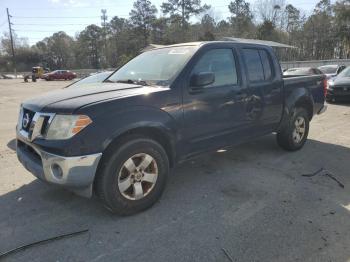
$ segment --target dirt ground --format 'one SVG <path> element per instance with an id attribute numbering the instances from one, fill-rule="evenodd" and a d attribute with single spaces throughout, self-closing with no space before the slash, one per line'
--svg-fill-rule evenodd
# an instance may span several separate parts
<path id="1" fill-rule="evenodd" d="M 21 101 L 38 94 L 65 86 L 67 82 L 50 82 L 24 83 L 20 80 L 0 80 L 0 253 L 31 242 L 82 229 L 89 229 L 88 233 L 43 244 L 11 255 L 2 260 L 7 261 L 224 261 L 350 261 L 350 104 L 331 104 L 325 114 L 315 117 L 311 124 L 309 139 L 303 150 L 292 153 L 283 151 L 277 146 L 273 135 L 237 147 L 226 152 L 207 155 L 181 165 L 173 170 L 167 187 L 160 201 L 152 208 L 142 213 L 129 217 L 119 217 L 111 214 L 102 207 L 97 200 L 81 198 L 63 189 L 38 181 L 19 164 L 15 152 L 15 126 Z M 311 177 L 301 176 L 316 171 L 323 167 L 327 172 Z"/>

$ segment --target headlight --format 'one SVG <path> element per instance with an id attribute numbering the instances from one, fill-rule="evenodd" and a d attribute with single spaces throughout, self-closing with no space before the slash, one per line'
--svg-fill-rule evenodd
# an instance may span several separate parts
<path id="1" fill-rule="evenodd" d="M 328 89 L 333 89 L 334 83 L 334 81 L 332 80 L 328 80 L 327 90 Z"/>
<path id="2" fill-rule="evenodd" d="M 46 139 L 57 140 L 67 139 L 72 137 L 76 134 L 80 132 L 82 130 L 87 126 L 92 123 L 92 121 L 88 116 L 84 115 L 55 115 L 49 127 L 46 135 Z"/>

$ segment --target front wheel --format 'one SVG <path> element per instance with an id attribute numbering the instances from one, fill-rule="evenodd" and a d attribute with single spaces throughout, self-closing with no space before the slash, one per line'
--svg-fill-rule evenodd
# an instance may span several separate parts
<path id="1" fill-rule="evenodd" d="M 160 197 L 165 187 L 167 178 L 169 171 L 169 163 L 167 155 L 162 146 L 154 140 L 143 137 L 129 137 L 126 141 L 108 150 L 102 160 L 102 163 L 97 174 L 95 185 L 96 192 L 106 207 L 113 212 L 122 215 L 130 215 L 146 209 L 153 205 Z"/>
<path id="2" fill-rule="evenodd" d="M 290 151 L 295 151 L 301 149 L 306 142 L 309 130 L 309 118 L 308 114 L 306 110 L 302 108 L 296 108 L 289 120 L 287 124 L 277 133 L 277 143 L 284 149 Z"/>

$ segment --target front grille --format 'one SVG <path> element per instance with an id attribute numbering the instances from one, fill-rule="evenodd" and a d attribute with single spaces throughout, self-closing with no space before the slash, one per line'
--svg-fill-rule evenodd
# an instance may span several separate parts
<path id="1" fill-rule="evenodd" d="M 23 108 L 22 122 L 18 124 L 22 125 L 21 126 L 21 129 L 26 130 L 24 131 L 29 132 L 35 112 L 32 111 L 25 108 Z"/>
<path id="2" fill-rule="evenodd" d="M 335 93 L 340 94 L 350 94 L 350 85 L 340 85 L 342 86 L 338 85 L 340 86 L 334 86 L 333 90 L 334 90 Z"/>
<path id="3" fill-rule="evenodd" d="M 18 132 L 24 137 L 30 141 L 33 141 L 35 138 L 40 137 L 45 137 L 46 134 L 49 127 L 49 125 L 53 118 L 55 114 L 51 113 L 34 112 L 25 108 L 22 108 L 21 111 L 18 124 L 17 127 Z"/>

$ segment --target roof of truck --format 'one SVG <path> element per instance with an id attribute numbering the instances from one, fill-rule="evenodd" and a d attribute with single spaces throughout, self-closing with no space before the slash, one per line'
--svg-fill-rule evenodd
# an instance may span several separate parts
<path id="1" fill-rule="evenodd" d="M 157 47 L 149 49 L 146 51 L 150 50 L 166 48 L 172 47 L 191 46 L 196 46 L 198 47 L 204 45 L 213 44 L 224 44 L 228 43 L 241 44 L 243 43 L 248 45 L 257 46 L 257 45 L 268 46 L 268 45 L 253 43 L 248 43 L 232 41 L 200 41 L 196 42 L 191 42 L 181 43 L 169 45 L 158 45 Z"/>
<path id="2" fill-rule="evenodd" d="M 142 50 L 145 51 L 164 48 L 171 47 L 192 46 L 199 46 L 207 44 L 212 44 L 225 43 L 232 42 L 230 43 L 244 44 L 256 46 L 257 45 L 273 47 L 282 48 L 295 48 L 295 47 L 288 45 L 272 41 L 261 40 L 255 39 L 247 39 L 239 38 L 227 37 L 223 37 L 222 40 L 214 41 L 203 41 L 191 42 L 181 43 L 169 45 L 159 45 L 151 44 Z"/>

